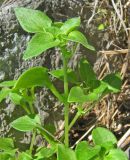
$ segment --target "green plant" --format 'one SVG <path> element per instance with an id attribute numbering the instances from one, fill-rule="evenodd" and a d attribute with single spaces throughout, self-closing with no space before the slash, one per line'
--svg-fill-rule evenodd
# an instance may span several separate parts
<path id="1" fill-rule="evenodd" d="M 97 102 L 108 93 L 116 93 L 120 91 L 121 85 L 121 80 L 119 74 L 110 74 L 106 76 L 101 80 L 98 80 L 89 62 L 85 59 L 81 59 L 78 66 L 78 71 L 75 71 L 68 67 L 68 63 L 71 57 L 74 55 L 77 44 L 81 44 L 88 49 L 95 51 L 94 47 L 89 44 L 85 36 L 79 31 L 77 29 L 80 25 L 80 17 L 69 19 L 63 23 L 61 22 L 53 22 L 46 14 L 39 11 L 30 9 L 22 8 L 16 8 L 15 11 L 16 16 L 20 24 L 25 31 L 35 34 L 30 41 L 24 54 L 23 58 L 26 60 L 37 56 L 41 54 L 45 51 L 50 48 L 57 47 L 61 52 L 62 59 L 63 63 L 63 67 L 60 69 L 50 71 L 49 72 L 47 68 L 38 66 L 39 67 L 33 67 L 24 72 L 20 77 L 16 80 L 1 82 L 0 85 L 1 89 L 0 94 L 0 102 L 7 97 L 16 105 L 20 106 L 26 111 L 26 115 L 18 118 L 11 123 L 11 127 L 19 131 L 25 132 L 32 131 L 32 139 L 29 150 L 25 152 L 20 152 L 19 149 L 15 149 L 12 139 L 7 138 L 1 139 L 0 147 L 1 147 L 2 151 L 0 154 L 2 160 L 8 159 L 29 160 L 33 159 L 38 160 L 44 159 L 53 160 L 81 160 L 85 158 L 92 159 L 96 157 L 96 159 L 112 160 L 111 155 L 115 154 L 115 152 L 119 153 L 123 156 L 122 160 L 127 159 L 122 151 L 117 150 L 119 149 L 114 150 L 113 142 L 116 143 L 116 141 L 112 134 L 107 131 L 110 136 L 110 143 L 107 143 L 103 138 L 103 135 L 98 135 L 98 130 L 100 129 L 105 133 L 106 131 L 104 128 L 98 128 L 93 131 L 93 139 L 95 144 L 94 148 L 90 146 L 85 142 L 81 142 L 76 148 L 75 152 L 69 148 L 69 131 L 76 121 L 81 115 L 86 114 L 93 108 L 96 102 Z M 64 106 L 65 132 L 63 136 L 65 137 L 63 142 L 61 142 L 54 137 L 51 133 L 42 126 L 39 115 L 37 113 L 34 103 L 36 98 L 35 95 L 35 91 L 36 87 L 45 87 L 49 89 L 54 95 Z M 40 133 L 47 140 L 51 147 L 50 148 L 46 148 L 42 146 L 35 151 L 34 151 L 33 147 L 35 139 L 36 133 Z M 62 81 L 64 85 L 64 92 L 60 93 L 51 81 L 49 76 L 52 76 Z M 75 103 L 77 110 L 77 112 L 73 120 L 69 123 L 69 113 L 70 107 Z M 83 151 L 79 151 L 85 147 L 92 152 L 88 153 L 86 150 L 83 154 L 85 157 L 79 158 Z M 96 136 L 102 140 L 103 144 L 97 144 Z M 87 109 L 82 106 L 89 101 L 90 105 L 88 109 Z M 70 40 L 75 44 L 71 47 L 67 47 Z M 72 87 L 68 86 L 70 82 L 72 85 Z M 57 159 L 55 154 L 55 153 L 57 153 Z M 109 154 L 106 153 L 110 150 Z M 106 138 L 106 133 L 104 136 Z M 106 143 L 104 145 L 104 140 Z"/>

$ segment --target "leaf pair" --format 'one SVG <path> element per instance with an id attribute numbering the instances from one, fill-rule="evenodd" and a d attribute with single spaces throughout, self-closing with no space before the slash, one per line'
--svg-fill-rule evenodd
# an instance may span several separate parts
<path id="1" fill-rule="evenodd" d="M 82 59 L 80 62 L 79 69 L 80 76 L 82 81 L 84 82 L 86 87 L 84 87 L 76 86 L 71 88 L 68 99 L 68 102 L 77 102 L 82 103 L 87 102 L 91 102 L 99 100 L 101 97 L 109 93 L 116 93 L 120 91 L 122 82 L 119 74 L 110 74 L 103 78 L 103 80 L 98 80 L 95 73 L 94 73 L 93 69 L 86 59 Z M 87 88 L 87 93 L 86 91 Z"/>
<path id="2" fill-rule="evenodd" d="M 24 57 L 23 57 L 25 60 L 39 55 L 48 49 L 51 48 L 59 46 L 65 42 L 65 46 L 66 44 L 66 40 L 69 41 L 73 41 L 77 43 L 80 43 L 87 48 L 91 50 L 95 50 L 93 49 L 95 48 L 88 44 L 88 42 L 86 38 L 81 32 L 77 31 L 72 31 L 75 29 L 80 26 L 80 17 L 69 19 L 64 23 L 60 23 L 62 25 L 57 25 L 58 23 L 52 23 L 51 19 L 44 13 L 41 12 L 41 11 L 23 8 L 22 7 L 20 8 L 15 8 L 15 13 L 17 18 L 20 23 L 20 24 L 25 31 L 33 33 L 36 33 L 28 44 L 28 46 L 24 54 Z"/>
<path id="3" fill-rule="evenodd" d="M 89 146 L 87 142 L 83 141 L 84 142 L 80 142 L 77 146 L 74 152 L 72 149 L 68 148 L 63 145 L 59 144 L 61 145 L 58 145 L 58 147 L 57 160 L 94 160 L 93 157 L 94 157 L 98 154 L 100 150 L 100 146 L 93 147 Z"/>
<path id="4" fill-rule="evenodd" d="M 48 72 L 47 68 L 43 67 L 31 67 L 33 68 L 29 69 L 22 74 L 18 79 L 17 81 L 9 81 L 0 83 L 0 86 L 4 86 L 4 87 L 0 92 L 0 102 L 8 96 L 11 100 L 11 101 L 17 105 L 21 105 L 21 102 L 24 101 L 29 100 L 27 96 L 26 97 L 20 94 L 21 91 L 26 91 L 26 89 L 29 89 L 37 87 L 46 87 L 51 90 L 52 93 L 58 98 L 60 102 L 64 103 L 64 99 L 63 98 L 56 89 L 53 84 L 50 80 L 49 76 L 47 70 Z M 12 87 L 11 89 L 6 87 Z"/>
<path id="5" fill-rule="evenodd" d="M 46 129 L 41 126 L 40 117 L 39 115 L 26 115 L 24 116 L 23 116 L 15 120 L 11 123 L 11 127 L 12 127 L 17 130 L 20 131 L 25 132 L 29 132 L 34 130 L 38 130 L 43 137 L 49 142 L 49 144 L 55 148 L 57 143 L 51 133 L 46 130 Z"/>
<path id="6" fill-rule="evenodd" d="M 107 129 L 100 127 L 98 127 L 92 131 L 92 138 L 95 145 L 96 146 L 91 146 L 85 141 L 80 142 L 76 147 L 75 151 L 69 148 L 67 148 L 63 145 L 58 145 L 58 154 L 57 152 L 58 157 L 57 160 L 101 160 L 99 159 L 108 160 L 127 160 L 127 157 L 125 153 L 119 149 L 116 149 L 115 147 L 115 143 L 116 145 L 117 141 L 114 135 Z M 111 144 L 111 147 L 108 148 L 109 144 Z M 104 149 L 105 147 L 105 151 L 104 153 Z"/>
<path id="7" fill-rule="evenodd" d="M 17 101 L 19 99 L 20 101 L 20 96 L 18 96 L 17 91 L 18 90 L 23 89 L 30 88 L 38 86 L 42 87 L 44 86 L 50 88 L 52 84 L 49 78 L 47 71 L 47 69 L 43 67 L 34 67 L 30 69 L 29 69 L 26 71 L 19 77 L 17 81 L 16 80 L 14 81 L 7 81 L 0 83 L 0 87 L 4 87 L 3 88 L 0 92 L 0 102 L 10 94 L 11 99 L 14 99 L 14 102 L 16 97 Z M 11 89 L 9 88 L 12 87 Z M 15 94 L 15 97 L 14 96 Z"/>

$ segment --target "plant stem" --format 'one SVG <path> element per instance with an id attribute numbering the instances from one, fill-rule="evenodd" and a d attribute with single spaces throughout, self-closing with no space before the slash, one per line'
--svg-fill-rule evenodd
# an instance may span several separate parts
<path id="1" fill-rule="evenodd" d="M 53 84 L 51 87 L 50 85 L 50 89 L 53 94 L 61 101 L 59 102 L 65 103 L 63 98 L 57 90 Z"/>
<path id="2" fill-rule="evenodd" d="M 36 130 L 34 130 L 33 133 L 31 142 L 29 151 L 30 151 L 31 156 L 32 155 L 33 147 L 35 140 L 36 134 Z"/>
<path id="3" fill-rule="evenodd" d="M 27 114 L 30 114 L 30 110 L 24 105 L 21 105 L 24 110 L 25 110 Z"/>
<path id="4" fill-rule="evenodd" d="M 29 103 L 29 104 L 32 115 L 33 114 L 35 113 L 32 102 Z"/>
<path id="5" fill-rule="evenodd" d="M 65 120 L 65 146 L 68 147 L 69 145 L 69 104 L 66 104 L 65 107 L 65 116 L 64 114 Z"/>
<path id="6" fill-rule="evenodd" d="M 64 92 L 66 97 L 68 97 L 68 84 L 67 71 L 67 61 L 65 57 L 64 56 L 63 54 L 63 63 L 64 77 Z"/>
<path id="7" fill-rule="evenodd" d="M 74 117 L 69 125 L 69 130 L 70 130 L 77 120 L 81 115 L 82 114 L 78 111 Z M 91 104 L 89 108 L 85 111 L 85 113 L 89 113 L 89 112 L 93 107 L 94 109 L 94 107 L 97 102 L 95 102 Z"/>
<path id="8" fill-rule="evenodd" d="M 68 85 L 67 70 L 67 59 L 65 58 L 66 50 L 65 48 L 61 48 L 63 61 L 63 65 L 64 77 L 64 92 L 66 100 L 68 96 Z M 65 121 L 65 146 L 68 147 L 69 145 L 69 105 L 66 101 L 65 106 L 65 111 L 64 115 Z"/>
<path id="9" fill-rule="evenodd" d="M 49 143 L 50 145 L 55 147 L 58 141 L 58 143 L 62 143 L 60 141 L 55 138 L 55 136 L 54 136 L 47 130 L 40 125 L 38 125 L 37 128 L 43 136 Z"/>
<path id="10" fill-rule="evenodd" d="M 86 111 L 85 109 L 85 113 L 89 113 L 91 110 L 92 109 L 96 106 L 94 105 L 99 101 L 95 101 L 95 103 L 94 101 Z"/>
<path id="11" fill-rule="evenodd" d="M 70 130 L 77 120 L 80 116 L 81 115 L 78 111 L 76 114 L 69 125 L 69 130 Z"/>

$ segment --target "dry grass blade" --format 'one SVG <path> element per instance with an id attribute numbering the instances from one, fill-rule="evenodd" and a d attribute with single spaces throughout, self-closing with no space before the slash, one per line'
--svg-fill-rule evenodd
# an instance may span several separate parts
<path id="1" fill-rule="evenodd" d="M 114 1 L 115 0 L 111 0 L 111 1 L 116 13 L 118 16 L 122 24 L 127 35 L 128 35 L 128 33 L 127 28 L 121 15 Z M 121 4 L 121 3 L 120 2 L 120 4 Z"/>
<path id="2" fill-rule="evenodd" d="M 124 147 L 123 143 L 124 143 L 126 139 L 130 137 L 130 127 L 127 131 L 121 138 L 118 142 L 117 146 L 118 144 L 118 148 L 119 147 L 123 148 Z M 128 142 L 129 144 L 130 142 L 130 141 Z"/>

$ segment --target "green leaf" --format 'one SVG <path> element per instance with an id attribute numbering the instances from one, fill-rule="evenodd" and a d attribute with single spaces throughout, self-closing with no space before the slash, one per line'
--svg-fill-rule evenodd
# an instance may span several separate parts
<path id="1" fill-rule="evenodd" d="M 11 92 L 9 95 L 10 100 L 16 105 L 21 105 L 22 101 L 23 101 L 23 97 L 20 95 L 16 93 Z"/>
<path id="2" fill-rule="evenodd" d="M 3 152 L 0 152 L 0 160 L 15 160 L 10 158 L 12 157 L 8 154 Z"/>
<path id="3" fill-rule="evenodd" d="M 122 150 L 118 149 L 114 149 L 110 150 L 110 151 L 108 155 L 105 155 L 107 156 L 103 159 L 106 160 L 128 160 L 128 157 L 127 156 Z"/>
<path id="4" fill-rule="evenodd" d="M 100 96 L 93 92 L 86 95 L 86 101 L 84 102 L 90 102 L 97 101 L 98 100 Z"/>
<path id="5" fill-rule="evenodd" d="M 101 147 L 108 151 L 112 149 L 114 149 L 115 145 L 111 142 L 106 142 L 102 144 Z"/>
<path id="6" fill-rule="evenodd" d="M 95 89 L 95 86 L 93 82 L 94 82 L 98 83 L 97 82 L 96 74 L 94 72 L 92 67 L 86 59 L 82 59 L 80 60 L 79 69 L 80 75 L 82 80 L 85 81 L 87 87 L 89 87 L 93 89 L 94 87 Z"/>
<path id="7" fill-rule="evenodd" d="M 33 158 L 27 153 L 25 152 L 23 152 L 19 154 L 18 160 L 33 160 Z"/>
<path id="8" fill-rule="evenodd" d="M 82 88 L 77 86 L 76 87 L 72 87 L 71 89 L 68 97 L 68 101 L 69 103 L 74 102 L 80 102 L 81 103 L 86 102 L 87 97 L 84 93 Z"/>
<path id="9" fill-rule="evenodd" d="M 21 7 L 13 9 L 15 10 L 15 12 L 16 16 L 20 24 L 25 31 L 33 33 L 39 32 L 43 32 L 43 28 L 45 28 L 50 27 L 52 22 L 50 18 L 44 13 L 40 11 L 31 9 L 23 8 L 24 7 Z"/>
<path id="10" fill-rule="evenodd" d="M 61 26 L 65 23 L 61 22 L 54 22 L 53 25 L 59 28 L 61 28 Z"/>
<path id="11" fill-rule="evenodd" d="M 68 82 L 76 84 L 78 83 L 78 79 L 76 74 L 72 69 L 68 69 L 67 72 Z M 64 73 L 63 69 L 56 69 L 58 70 L 53 70 L 49 72 L 52 76 L 61 80 L 64 81 Z"/>
<path id="12" fill-rule="evenodd" d="M 81 103 L 86 102 L 91 102 L 99 100 L 100 97 L 101 99 L 101 97 L 106 89 L 107 89 L 107 87 L 106 83 L 98 81 L 96 82 L 99 82 L 99 86 L 97 88 L 93 89 L 93 91 L 86 94 L 85 91 L 85 89 L 80 88 L 82 87 L 75 86 L 77 87 L 72 87 L 69 94 L 68 98 L 68 102 L 77 102 Z"/>
<path id="13" fill-rule="evenodd" d="M 110 74 L 105 77 L 104 77 L 102 81 L 106 83 L 108 87 L 108 91 L 110 92 L 111 91 L 114 93 L 116 93 L 120 91 L 122 83 L 121 78 L 119 74 L 115 74 L 113 73 L 111 74 Z"/>
<path id="14" fill-rule="evenodd" d="M 67 37 L 64 37 L 65 39 L 76 42 L 81 44 L 88 49 L 95 51 L 95 48 L 91 45 L 89 44 L 85 36 L 79 31 L 73 31 L 69 33 Z"/>
<path id="15" fill-rule="evenodd" d="M 32 115 L 28 116 L 27 115 L 22 117 L 21 117 L 15 120 L 11 123 L 11 125 L 14 129 L 24 132 L 31 131 L 37 127 L 37 123 L 38 125 L 40 123 L 40 119 L 39 115 L 35 115 L 35 116 Z"/>
<path id="16" fill-rule="evenodd" d="M 14 150 L 14 144 L 12 139 L 10 138 L 0 138 L 0 149 L 6 151 Z"/>
<path id="17" fill-rule="evenodd" d="M 39 159 L 48 158 L 52 156 L 55 152 L 56 151 L 50 148 L 41 148 L 40 151 L 37 151 L 39 152 L 34 155 L 38 158 L 36 159 Z"/>
<path id="18" fill-rule="evenodd" d="M 35 34 L 28 44 L 26 51 L 24 53 L 23 59 L 25 60 L 29 59 L 33 57 L 35 57 L 39 55 L 48 49 L 51 48 L 58 46 L 60 42 L 58 39 L 54 40 L 54 38 L 52 34 L 45 32 L 47 33 L 39 33 Z"/>
<path id="19" fill-rule="evenodd" d="M 76 149 L 76 151 L 75 149 L 76 155 L 78 160 L 89 160 L 97 155 L 98 155 L 98 154 L 100 151 L 101 147 L 99 146 L 92 147 L 85 141 L 80 142 L 77 146 Z"/>
<path id="20" fill-rule="evenodd" d="M 87 94 L 86 98 L 86 102 L 90 102 L 99 100 L 99 99 L 107 94 L 106 89 L 107 91 L 107 84 L 106 83 L 102 81 L 96 80 L 97 81 L 92 81 L 92 85 L 94 88 L 91 92 Z"/>
<path id="21" fill-rule="evenodd" d="M 105 25 L 104 24 L 101 24 L 98 26 L 98 30 L 104 30 L 105 29 Z"/>
<path id="22" fill-rule="evenodd" d="M 95 89 L 94 88 L 92 92 L 88 94 L 88 96 L 91 95 L 89 96 L 93 95 L 93 101 L 98 100 L 103 96 L 107 94 L 103 94 L 106 92 L 107 87 L 106 83 L 105 83 L 102 81 L 97 80 L 96 82 L 95 80 L 95 84 L 97 81 L 97 86 L 98 84 L 97 88 L 95 85 L 96 88 Z M 92 80 L 92 82 L 93 82 L 93 81 Z"/>
<path id="23" fill-rule="evenodd" d="M 67 20 L 61 27 L 60 30 L 61 30 L 63 34 L 67 34 L 71 31 L 79 26 L 80 26 L 80 17 L 75 17 L 77 18 L 72 18 Z"/>
<path id="24" fill-rule="evenodd" d="M 114 144 L 118 143 L 117 142 L 117 140 L 113 133 L 108 130 L 108 129 L 102 127 L 98 127 L 92 131 L 92 136 L 93 140 L 96 145 L 101 145 L 108 142 L 112 142 Z"/>
<path id="25" fill-rule="evenodd" d="M 68 101 L 69 103 L 74 102 L 82 103 L 86 102 L 90 102 L 95 101 L 99 99 L 99 95 L 96 95 L 98 94 L 93 92 L 86 95 L 81 87 L 75 86 L 77 87 L 72 87 L 69 94 L 68 99 Z"/>
<path id="26" fill-rule="evenodd" d="M 10 81 L 5 81 L 0 83 L 0 87 L 13 87 L 17 81 L 16 80 L 12 80 Z"/>
<path id="27" fill-rule="evenodd" d="M 1 103 L 3 99 L 4 100 L 8 95 L 11 91 L 11 90 L 7 88 L 2 88 L 4 89 L 0 90 L 0 101 Z"/>
<path id="28" fill-rule="evenodd" d="M 76 155 L 75 153 L 72 149 L 68 148 L 61 144 L 58 145 L 57 159 L 58 160 L 77 160 Z"/>
<path id="29" fill-rule="evenodd" d="M 94 91 L 95 95 L 96 93 L 99 98 L 107 88 L 107 86 L 105 82 L 101 81 L 97 81 L 98 85 L 94 90 L 93 88 L 93 93 Z"/>
<path id="30" fill-rule="evenodd" d="M 34 67 L 30 69 L 29 69 L 22 74 L 18 79 L 16 85 L 15 83 L 14 89 L 30 88 L 32 87 L 41 86 L 51 87 L 51 83 L 52 84 L 49 78 L 47 71 L 47 69 L 43 67 Z"/>
<path id="31" fill-rule="evenodd" d="M 54 26 L 52 26 L 47 28 L 46 27 L 46 32 L 52 33 L 51 34 L 55 37 L 57 37 L 61 32 L 61 31 L 58 27 Z"/>

